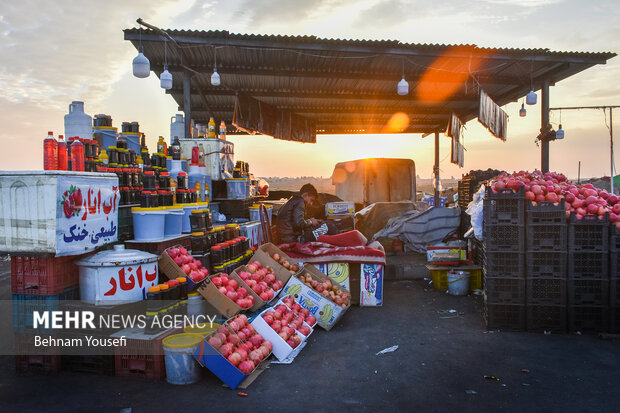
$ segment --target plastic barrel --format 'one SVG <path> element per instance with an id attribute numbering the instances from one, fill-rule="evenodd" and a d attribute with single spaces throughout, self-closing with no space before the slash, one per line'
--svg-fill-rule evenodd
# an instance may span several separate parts
<path id="1" fill-rule="evenodd" d="M 162 344 L 165 356 L 166 378 L 168 383 L 182 385 L 195 383 L 199 381 L 201 377 L 201 367 L 194 358 L 193 353 L 204 337 L 198 334 L 184 333 L 169 336 L 163 339 Z"/>
<path id="2" fill-rule="evenodd" d="M 174 207 L 167 207 L 166 210 L 164 232 L 164 237 L 170 237 L 179 236 L 182 234 L 183 218 L 185 214 L 183 208 L 172 206 Z"/>
<path id="3" fill-rule="evenodd" d="M 161 207 L 151 208 L 146 208 L 134 207 L 132 209 L 134 233 L 134 239 L 137 241 L 161 241 L 164 237 L 165 221 L 167 212 L 165 208 Z"/>

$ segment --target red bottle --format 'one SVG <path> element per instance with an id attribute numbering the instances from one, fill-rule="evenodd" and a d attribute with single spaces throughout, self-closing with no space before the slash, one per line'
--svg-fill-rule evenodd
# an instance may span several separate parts
<path id="1" fill-rule="evenodd" d="M 192 149 L 191 160 L 191 164 L 196 165 L 198 165 L 200 156 L 199 146 L 194 146 Z"/>
<path id="2" fill-rule="evenodd" d="M 68 149 L 67 144 L 64 139 L 63 135 L 59 135 L 58 140 L 58 163 L 57 170 L 68 170 Z"/>
<path id="3" fill-rule="evenodd" d="M 54 137 L 52 131 L 48 131 L 48 135 L 44 140 L 44 170 L 58 170 L 58 143 Z"/>
<path id="4" fill-rule="evenodd" d="M 71 145 L 71 155 L 72 171 L 85 171 L 85 166 L 84 147 L 81 141 L 76 137 L 73 141 Z"/>

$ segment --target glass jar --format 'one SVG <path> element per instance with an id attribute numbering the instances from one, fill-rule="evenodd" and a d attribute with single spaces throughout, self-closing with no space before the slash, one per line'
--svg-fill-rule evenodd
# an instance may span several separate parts
<path id="1" fill-rule="evenodd" d="M 177 188 L 187 190 L 188 188 L 188 177 L 186 173 L 184 172 L 180 172 L 177 176 Z"/>
<path id="2" fill-rule="evenodd" d="M 213 267 L 215 272 L 218 272 L 217 267 L 222 265 L 223 261 L 223 254 L 222 247 L 219 245 L 214 245 L 211 249 L 210 254 L 211 252 L 211 264 Z"/>
<path id="3" fill-rule="evenodd" d="M 206 231 L 206 217 L 205 210 L 192 210 L 189 218 L 192 231 Z"/>
<path id="4" fill-rule="evenodd" d="M 143 208 L 150 208 L 157 207 L 159 206 L 158 197 L 157 193 L 152 191 L 142 191 L 141 195 L 140 206 Z"/>
<path id="5" fill-rule="evenodd" d="M 159 180 L 158 178 L 159 184 L 159 188 L 165 190 L 171 189 L 170 188 L 170 176 L 168 172 L 161 172 L 159 175 Z"/>
<path id="6" fill-rule="evenodd" d="M 202 255 L 205 251 L 205 236 L 204 232 L 192 232 L 191 237 L 191 244 L 192 254 L 198 255 Z"/>
<path id="7" fill-rule="evenodd" d="M 248 238 L 244 237 L 240 237 L 242 248 L 242 253 L 245 254 L 246 254 L 247 251 L 250 250 L 250 246 Z"/>
<path id="8" fill-rule="evenodd" d="M 143 185 L 145 189 L 151 191 L 156 189 L 156 184 L 155 175 L 153 171 L 146 171 L 143 176 Z"/>

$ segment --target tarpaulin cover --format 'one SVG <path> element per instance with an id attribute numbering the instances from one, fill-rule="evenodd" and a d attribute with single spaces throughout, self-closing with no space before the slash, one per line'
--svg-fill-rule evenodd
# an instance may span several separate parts
<path id="1" fill-rule="evenodd" d="M 412 201 L 402 201 L 400 202 L 377 202 L 370 205 L 356 213 L 356 229 L 360 231 L 366 238 L 371 239 L 375 233 L 384 228 L 390 219 L 396 217 L 400 216 L 406 212 L 417 209 Z"/>
<path id="2" fill-rule="evenodd" d="M 423 212 L 415 211 L 410 211 L 398 217 L 391 219 L 385 227 L 374 235 L 373 240 L 379 237 L 398 238 L 404 242 L 408 250 L 419 252 L 426 252 L 426 245 L 433 244 L 441 241 L 449 234 L 457 230 L 460 224 L 460 208 L 437 208 L 433 207 Z"/>

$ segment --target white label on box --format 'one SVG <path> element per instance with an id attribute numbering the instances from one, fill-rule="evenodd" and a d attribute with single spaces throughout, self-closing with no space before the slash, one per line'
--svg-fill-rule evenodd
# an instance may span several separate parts
<path id="1" fill-rule="evenodd" d="M 58 180 L 58 186 L 56 216 L 57 220 L 56 237 L 56 256 L 79 254 L 94 250 L 98 247 L 117 241 L 118 231 L 118 211 L 120 196 L 118 189 L 110 180 L 104 184 L 101 179 L 82 177 L 60 176 Z"/>
<path id="2" fill-rule="evenodd" d="M 360 306 L 381 306 L 383 303 L 383 284 L 384 266 L 380 264 L 361 264 L 360 267 L 361 272 L 360 275 Z"/>
<path id="3" fill-rule="evenodd" d="M 338 215 L 355 214 L 355 209 L 353 202 L 328 202 L 325 207 L 327 215 Z"/>

